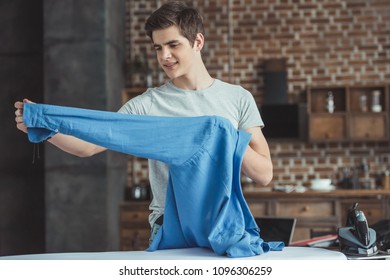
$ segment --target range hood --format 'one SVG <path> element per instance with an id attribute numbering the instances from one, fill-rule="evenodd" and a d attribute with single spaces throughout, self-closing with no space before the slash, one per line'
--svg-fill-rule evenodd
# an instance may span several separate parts
<path id="1" fill-rule="evenodd" d="M 265 125 L 263 132 L 267 139 L 293 139 L 302 140 L 306 139 L 307 118 L 306 105 L 302 104 L 291 104 L 288 102 L 287 87 L 287 60 L 283 58 L 281 59 L 269 59 L 264 62 L 264 104 L 259 109 Z"/>
<path id="2" fill-rule="evenodd" d="M 264 135 L 266 139 L 275 140 L 305 140 L 307 132 L 307 117 L 306 105 L 300 104 L 277 104 L 273 105 L 265 105 L 261 106 L 260 111 L 263 120 L 266 126 L 262 129 Z"/>

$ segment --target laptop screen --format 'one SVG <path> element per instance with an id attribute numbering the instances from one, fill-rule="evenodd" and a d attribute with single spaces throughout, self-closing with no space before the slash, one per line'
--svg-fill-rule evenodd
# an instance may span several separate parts
<path id="1" fill-rule="evenodd" d="M 263 217 L 259 218 L 254 218 L 257 224 L 260 229 L 260 236 L 263 240 L 267 242 L 272 241 L 283 241 L 286 246 L 290 244 L 292 240 L 295 228 L 296 220 L 295 218 L 268 217 Z"/>

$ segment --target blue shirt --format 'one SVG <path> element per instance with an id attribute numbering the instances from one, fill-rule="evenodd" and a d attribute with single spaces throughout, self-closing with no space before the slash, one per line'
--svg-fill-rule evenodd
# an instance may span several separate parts
<path id="1" fill-rule="evenodd" d="M 250 134 L 235 129 L 227 119 L 214 116 L 188 117 L 168 117 L 129 115 L 111 112 L 38 104 L 25 103 L 23 117 L 28 130 L 28 137 L 31 142 L 40 142 L 58 133 L 68 134 L 84 140 L 119 152 L 161 161 L 169 164 L 169 176 L 163 225 L 148 250 L 196 247 L 204 247 L 212 249 L 216 254 L 234 257 L 244 257 L 257 255 L 273 250 L 283 250 L 284 242 L 264 242 L 259 235 L 259 229 L 243 196 L 240 181 L 240 170 L 243 156 L 250 139 Z"/>

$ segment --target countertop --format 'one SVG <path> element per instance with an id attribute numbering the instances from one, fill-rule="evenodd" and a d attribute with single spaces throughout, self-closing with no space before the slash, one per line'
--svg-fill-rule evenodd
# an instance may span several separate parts
<path id="1" fill-rule="evenodd" d="M 264 188 L 255 186 L 253 187 L 244 187 L 243 193 L 246 198 L 253 198 L 276 197 L 287 197 L 285 196 L 294 197 L 333 197 L 338 198 L 365 197 L 390 196 L 390 190 L 354 190 L 338 189 L 330 191 L 315 191 L 308 189 L 304 192 L 290 192 L 274 191 Z"/>

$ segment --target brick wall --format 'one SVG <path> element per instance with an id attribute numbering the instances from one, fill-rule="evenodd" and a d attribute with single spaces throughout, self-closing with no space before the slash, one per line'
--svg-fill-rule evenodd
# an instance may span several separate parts
<path id="1" fill-rule="evenodd" d="M 212 76 L 230 82 L 240 84 L 252 92 L 258 104 L 262 104 L 264 61 L 270 58 L 283 58 L 287 59 L 288 84 L 288 98 L 290 102 L 305 102 L 305 90 L 307 86 L 344 85 L 382 83 L 390 83 L 390 2 L 386 0 L 325 0 L 321 1 L 309 0 L 266 0 L 262 1 L 250 0 L 199 0 L 190 2 L 199 9 L 204 18 L 206 43 L 203 53 L 204 61 Z M 390 166 L 390 143 L 345 143 L 341 144 L 275 143 L 271 142 L 270 146 L 275 168 L 273 184 L 299 184 L 308 185 L 311 179 L 318 177 L 327 177 L 341 170 L 346 166 L 355 166 L 366 160 L 369 164 L 371 178 Z M 143 30 L 144 23 L 149 14 L 165 1 L 154 0 L 144 1 L 126 0 L 128 24 L 127 34 L 128 50 L 127 62 L 129 66 L 146 62 L 155 84 L 161 84 L 165 78 L 162 72 L 158 68 L 150 43 Z M 145 75 L 134 70 L 128 72 L 128 86 L 133 87 L 145 85 Z M 134 173 L 144 175 L 143 164 L 139 164 L 139 171 Z"/>

